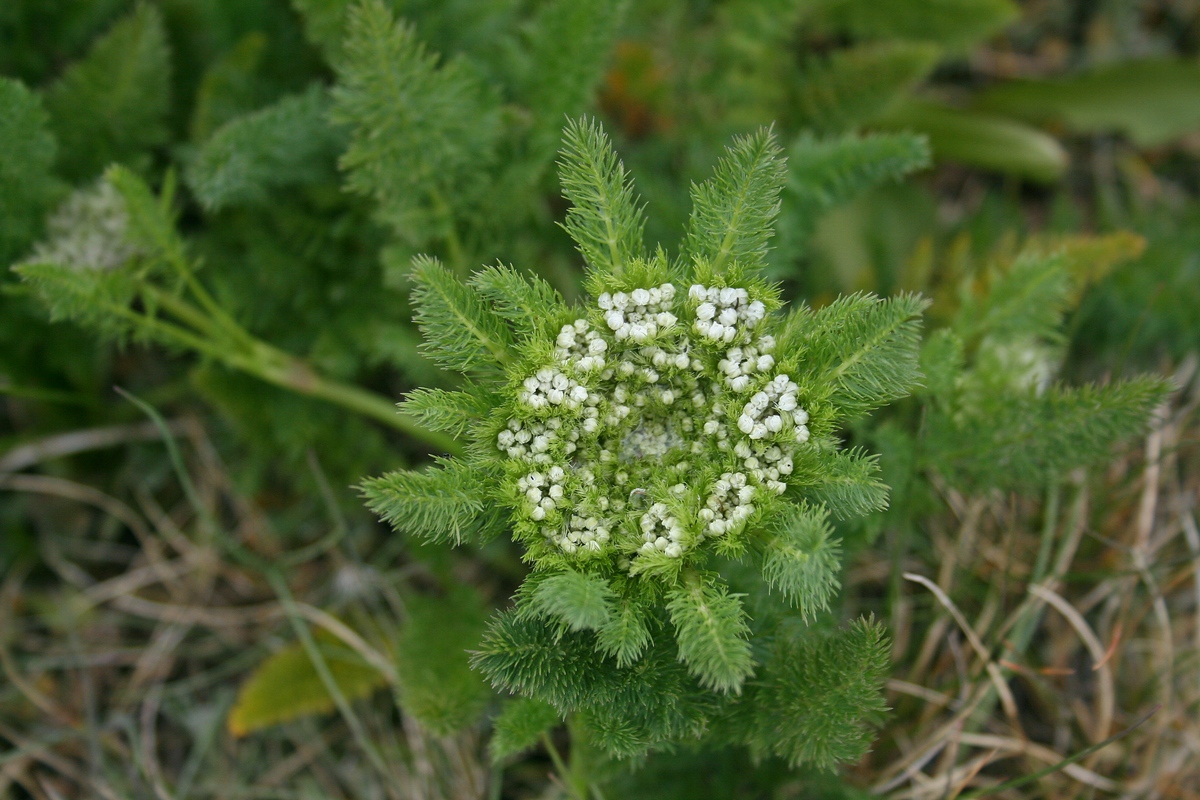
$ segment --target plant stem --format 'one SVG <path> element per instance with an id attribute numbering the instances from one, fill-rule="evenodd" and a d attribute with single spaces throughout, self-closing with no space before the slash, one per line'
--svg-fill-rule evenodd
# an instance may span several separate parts
<path id="1" fill-rule="evenodd" d="M 587 800 L 587 798 L 580 794 L 571 777 L 571 773 L 548 733 L 542 733 L 542 739 L 543 745 L 549 754 L 561 783 L 574 800 Z"/>

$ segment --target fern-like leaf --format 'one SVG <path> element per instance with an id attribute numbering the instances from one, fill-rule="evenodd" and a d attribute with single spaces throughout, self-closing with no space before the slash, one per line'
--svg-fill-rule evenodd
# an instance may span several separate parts
<path id="1" fill-rule="evenodd" d="M 560 181 L 564 194 L 572 204 L 563 225 L 592 269 L 599 274 L 620 275 L 628 263 L 643 254 L 644 214 L 636 199 L 631 179 L 610 144 L 607 136 L 595 121 L 576 120 L 569 123 L 564 133 L 564 146 L 560 164 Z"/>
<path id="2" fill-rule="evenodd" d="M 779 591 L 798 608 L 805 619 L 809 619 L 819 611 L 827 610 L 829 599 L 839 587 L 838 572 L 840 557 L 840 541 L 834 538 L 828 519 L 828 509 L 801 505 L 790 507 L 782 518 L 775 524 L 774 538 L 769 544 L 763 567 L 763 574 L 769 586 Z"/>
<path id="3" fill-rule="evenodd" d="M 615 594 L 604 579 L 594 574 L 581 573 L 574 570 L 566 570 L 538 582 L 532 594 L 533 606 L 541 613 L 556 620 L 571 631 L 594 630 L 607 626 L 613 619 Z"/>
<path id="4" fill-rule="evenodd" d="M 676 630 L 680 660 L 687 664 L 689 670 L 704 686 L 723 693 L 740 693 L 743 682 L 753 673 L 754 665 L 747 637 L 749 630 L 740 600 L 723 587 L 698 579 L 673 591 L 669 596 L 667 607 Z"/>
<path id="5" fill-rule="evenodd" d="M 785 179 L 785 164 L 771 129 L 761 129 L 753 135 L 736 138 L 716 167 L 712 178 L 692 187 L 693 210 L 683 250 L 685 256 L 707 259 L 713 272 L 719 272 L 734 262 L 754 270 L 765 265 L 768 242 L 772 234 L 774 220 L 779 211 L 779 195 Z"/>
<path id="6" fill-rule="evenodd" d="M 475 468 L 455 460 L 439 460 L 437 466 L 419 472 L 401 470 L 366 480 L 359 486 L 369 508 L 398 530 L 435 542 L 459 543 L 477 527 L 484 508 L 484 501 L 478 491 L 489 479 Z"/>
<path id="7" fill-rule="evenodd" d="M 477 294 L 458 280 L 434 258 L 418 256 L 414 258 L 411 276 L 415 284 L 413 299 L 416 309 L 414 317 L 425 337 L 424 349 L 439 366 L 456 371 L 477 371 L 492 375 L 510 360 L 511 336 L 502 319 L 488 307 Z"/>

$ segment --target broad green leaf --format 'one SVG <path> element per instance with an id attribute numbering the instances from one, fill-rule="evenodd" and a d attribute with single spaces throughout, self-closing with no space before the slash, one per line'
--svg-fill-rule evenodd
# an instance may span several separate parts
<path id="1" fill-rule="evenodd" d="M 236 702 L 227 719 L 227 727 L 234 736 L 244 736 L 255 731 L 310 715 L 329 713 L 336 706 L 304 648 L 298 642 L 276 652 L 256 668 L 242 685 Z M 348 701 L 365 697 L 388 683 L 385 675 L 363 661 L 359 655 L 327 634 L 318 633 L 314 638 L 336 684 Z"/>
<path id="2" fill-rule="evenodd" d="M 1009 174 L 1042 183 L 1054 182 L 1062 176 L 1068 165 L 1067 153 L 1056 139 L 1037 129 L 1013 119 L 970 110 L 963 110 L 932 102 L 907 100 L 898 104 L 875 123 L 884 127 L 914 131 L 928 137 L 931 148 L 936 158 Z"/>
<path id="3" fill-rule="evenodd" d="M 1012 81 L 995 86 L 979 95 L 975 103 L 981 110 L 1008 115 L 1039 123 L 1057 123 L 1076 133 L 1120 132 L 1128 135 L 1139 147 L 1157 147 L 1200 128 L 1200 62 L 1180 59 L 1147 59 L 1116 64 L 1057 79 Z"/>

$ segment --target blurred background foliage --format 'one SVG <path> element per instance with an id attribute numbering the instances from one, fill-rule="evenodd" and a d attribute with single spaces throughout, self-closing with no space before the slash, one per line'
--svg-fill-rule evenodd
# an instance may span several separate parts
<path id="1" fill-rule="evenodd" d="M 541 750 L 490 769 L 479 741 L 492 700 L 465 662 L 487 608 L 504 600 L 521 571 L 517 554 L 500 542 L 460 554 L 414 545 L 376 525 L 348 485 L 438 447 L 357 409 L 452 380 L 421 355 L 408 301 L 410 256 L 430 251 L 460 275 L 498 261 L 536 272 L 571 300 L 580 295 L 580 261 L 564 232 L 554 161 L 565 118 L 591 112 L 604 121 L 649 206 L 648 240 L 672 245 L 690 207 L 687 185 L 707 174 L 731 135 L 773 123 L 790 163 L 770 269 L 789 297 L 822 306 L 842 293 L 918 291 L 930 297 L 926 393 L 846 433 L 880 452 L 893 507 L 840 529 L 849 555 L 844 614 L 873 609 L 892 625 L 898 676 L 969 697 L 961 653 L 935 651 L 947 617 L 914 602 L 900 575 L 915 562 L 961 580 L 973 612 L 1020 601 L 1015 585 L 982 601 L 996 565 L 964 543 L 1004 530 L 1016 576 L 1046 576 L 1068 555 L 1078 514 L 1117 541 L 1120 520 L 1138 519 L 1136 547 L 1086 550 L 1085 596 L 1147 566 L 1148 548 L 1176 546 L 1153 526 L 1162 509 L 1138 494 L 1139 456 L 1117 459 L 1110 446 L 1137 421 L 1114 414 L 1107 434 L 1082 445 L 1072 436 L 1081 397 L 1049 386 L 1156 372 L 1189 378 L 1200 329 L 1200 2 L 1175 0 L 380 0 L 354 16 L 350 0 L 10 0 L 0 5 L 0 263 L 27 265 L 47 248 L 94 255 L 95 243 L 62 234 L 103 228 L 78 200 L 107 182 L 121 187 L 133 224 L 160 231 L 150 289 L 136 293 L 93 270 L 86 297 L 125 297 L 137 314 L 181 296 L 229 316 L 215 328 L 246 357 L 215 355 L 137 326 L 92 325 L 45 272 L 0 273 L 0 568 L 5 574 L 0 650 L 8 681 L 0 688 L 3 788 L 10 796 L 230 796 L 256 785 L 268 796 L 526 797 L 554 791 Z M 853 797 L 861 786 L 887 791 L 930 712 L 910 707 L 902 696 L 878 750 L 842 780 L 801 775 L 734 751 L 654 758 L 639 771 L 588 761 L 586 742 L 572 743 L 571 769 L 602 776 L 616 796 L 814 796 Z M 1042 673 L 1014 701 L 1030 734 L 1066 752 L 1103 739 L 1066 735 Z M 1154 450 L 1173 440 L 1181 471 L 1171 500 L 1182 508 L 1194 487 L 1195 429 L 1186 392 Z M 160 410 L 186 452 L 173 462 L 153 422 L 115 384 Z M 1012 624 L 1023 648 L 1048 647 L 1040 615 L 1021 605 Z M 1146 616 L 1124 607 L 1095 624 L 1129 636 Z M 1148 677 L 1127 687 L 1131 708 L 1156 693 Z M 937 763 L 956 782 L 972 778 L 946 750 Z M 1037 770 L 1018 760 L 1009 771 L 976 768 L 997 780 Z M 310 376 L 363 395 L 312 392 Z M 1000 437 L 1033 413 L 1044 428 Z M 1077 773 L 1043 790 L 1072 797 Z M 1146 600 L 1164 628 L 1165 598 Z M 1198 791 L 1194 770 L 1170 784 Z M 179 275 L 167 268 L 174 251 L 187 256 Z M 281 684 L 309 689 L 271 698 Z M 1183 515 L 1164 530 L 1188 533 Z"/>

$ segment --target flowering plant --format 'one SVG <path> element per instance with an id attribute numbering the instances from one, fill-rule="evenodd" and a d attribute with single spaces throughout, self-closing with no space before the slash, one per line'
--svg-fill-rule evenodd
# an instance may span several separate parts
<path id="1" fill-rule="evenodd" d="M 585 284 L 594 300 L 570 307 L 546 284 L 506 266 L 486 267 L 465 286 L 432 258 L 415 260 L 416 305 L 431 356 L 468 377 L 459 390 L 417 390 L 401 407 L 425 425 L 468 440 L 466 454 L 421 472 L 400 471 L 364 484 L 371 507 L 402 530 L 444 542 L 505 532 L 521 544 L 533 570 L 518 593 L 516 607 L 498 618 L 475 661 L 498 686 L 544 700 L 562 714 L 585 708 L 615 716 L 598 729 L 631 728 L 636 732 L 604 740 L 612 751 L 627 752 L 704 727 L 719 696 L 737 696 L 756 667 L 752 620 L 722 574 L 748 562 L 758 563 L 756 593 L 773 590 L 805 620 L 825 608 L 837 584 L 839 549 L 828 520 L 880 509 L 887 498 L 872 457 L 841 449 L 835 435 L 841 421 L 904 395 L 917 379 L 919 297 L 850 296 L 817 311 L 802 305 L 783 315 L 778 287 L 761 278 L 785 167 L 769 130 L 735 141 L 713 178 L 693 189 L 695 211 L 679 259 L 641 249 L 643 218 L 625 171 L 597 126 L 582 121 L 567 128 L 561 180 L 572 205 L 564 225 L 588 262 Z M 634 722 L 629 709 L 608 708 L 588 681 L 552 660 L 575 647 L 601 669 L 630 678 L 672 663 L 670 682 L 693 686 L 699 704 L 673 721 Z"/>

